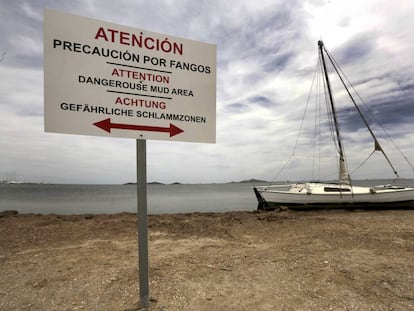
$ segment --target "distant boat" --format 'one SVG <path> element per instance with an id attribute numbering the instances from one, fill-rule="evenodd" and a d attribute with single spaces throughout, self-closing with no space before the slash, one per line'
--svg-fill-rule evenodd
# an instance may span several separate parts
<path id="1" fill-rule="evenodd" d="M 328 115 L 332 125 L 334 140 L 338 154 L 339 162 L 339 181 L 334 183 L 310 182 L 291 184 L 289 190 L 281 190 L 280 185 L 260 186 L 253 187 L 258 203 L 258 209 L 273 209 L 276 207 L 286 206 L 292 208 L 308 209 L 311 208 L 354 208 L 385 207 L 389 208 L 406 207 L 414 207 L 414 187 L 402 187 L 390 185 L 385 185 L 369 187 L 354 186 L 346 166 L 346 161 L 332 91 L 327 69 L 325 56 L 329 60 L 338 75 L 362 120 L 372 137 L 374 142 L 375 150 L 382 152 L 386 160 L 391 167 L 395 175 L 399 176 L 384 151 L 351 94 L 342 77 L 336 63 L 326 49 L 322 41 L 318 41 L 319 58 L 321 63 L 321 70 L 324 77 L 325 89 L 325 96 L 329 110 Z"/>
<path id="2" fill-rule="evenodd" d="M 25 182 L 12 180 L 8 180 L 3 182 L 5 184 L 22 184 Z"/>

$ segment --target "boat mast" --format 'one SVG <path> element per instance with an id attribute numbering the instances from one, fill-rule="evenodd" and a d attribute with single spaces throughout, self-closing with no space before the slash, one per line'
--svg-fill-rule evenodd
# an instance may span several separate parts
<path id="1" fill-rule="evenodd" d="M 339 163 L 339 179 L 340 183 L 350 184 L 350 178 L 346 168 L 345 161 L 345 157 L 341 138 L 339 130 L 339 125 L 337 119 L 336 111 L 333 99 L 330 82 L 327 70 L 323 51 L 324 45 L 321 39 L 318 43 L 319 48 L 325 77 L 329 98 L 330 105 L 332 110 L 333 119 L 335 127 L 336 135 L 338 141 Z"/>

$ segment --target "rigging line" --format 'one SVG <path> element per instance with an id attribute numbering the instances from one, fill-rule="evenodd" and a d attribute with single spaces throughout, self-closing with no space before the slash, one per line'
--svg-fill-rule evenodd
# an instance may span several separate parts
<path id="1" fill-rule="evenodd" d="M 333 59 L 326 49 L 325 48 L 326 53 L 332 64 L 340 79 L 346 90 L 352 101 L 360 116 L 364 123 L 374 140 L 375 144 L 375 150 L 381 151 L 383 154 L 388 163 L 391 167 L 394 173 L 398 178 L 400 176 L 399 175 L 381 146 L 378 141 L 376 137 L 362 113 L 360 109 L 349 90 L 344 81 Z"/>
<path id="2" fill-rule="evenodd" d="M 359 94 L 347 77 L 340 67 L 338 65 L 333 57 L 332 58 L 338 68 L 352 89 L 358 97 L 361 102 L 365 107 L 372 117 L 377 125 L 381 128 L 388 140 L 394 145 L 395 149 L 397 149 L 400 154 L 408 164 L 413 170 L 414 172 L 414 167 L 406 156 L 391 137 L 372 112 L 366 103 Z M 393 170 L 395 175 L 399 178 L 399 177 L 387 156 L 386 155 L 384 151 L 381 147 L 378 142 L 378 140 L 377 139 L 375 143 L 376 143 L 375 147 L 377 148 L 377 147 L 381 148 L 380 152 L 381 151 Z M 361 113 L 360 115 L 362 117 L 363 117 Z"/>
<path id="3" fill-rule="evenodd" d="M 298 134 L 296 140 L 294 148 L 293 154 L 295 153 L 300 135 L 304 122 L 309 104 L 310 99 L 313 87 L 314 87 L 315 79 L 317 75 L 318 71 L 319 64 L 319 60 L 318 60 L 314 73 L 311 85 L 307 98 L 305 109 L 301 122 Z"/>
<path id="4" fill-rule="evenodd" d="M 329 94 L 329 102 L 332 109 L 332 114 L 333 120 L 335 127 L 335 131 L 338 144 L 339 152 L 339 178 L 340 182 L 345 182 L 343 183 L 351 184 L 351 179 L 347 168 L 348 164 L 345 155 L 345 151 L 343 146 L 342 139 L 339 127 L 339 123 L 337 119 L 337 115 L 334 103 L 328 74 L 324 57 L 324 50 L 329 58 L 329 54 L 322 41 L 318 41 L 318 44 L 321 56 L 325 76 Z M 331 64 L 335 67 L 332 61 L 331 59 Z"/>
<path id="5" fill-rule="evenodd" d="M 328 72 L 326 67 L 326 63 L 325 63 L 323 51 L 327 52 L 326 48 L 324 46 L 322 41 L 319 41 L 318 44 L 323 65 L 323 72 L 325 76 L 326 83 L 327 89 L 328 87 L 329 102 L 332 111 L 332 115 L 335 127 L 335 131 L 337 138 L 340 156 L 341 159 L 345 157 L 344 152 L 342 146 L 342 141 L 339 128 L 339 124 L 337 120 L 337 115 L 330 85 Z"/>
<path id="6" fill-rule="evenodd" d="M 328 96 L 327 97 L 328 92 L 325 79 L 324 79 L 322 75 L 321 79 L 322 79 L 323 92 L 324 96 L 323 97 L 325 102 L 325 106 L 327 113 L 327 117 L 329 128 L 331 138 L 336 152 L 335 157 L 336 155 L 336 161 L 337 170 L 339 170 L 339 153 L 340 155 L 337 138 L 335 134 L 332 111 Z M 321 177 L 322 180 L 334 175 L 335 174 L 330 174 L 328 175 L 323 176 L 325 177 Z M 321 72 L 321 76 L 323 73 L 323 68 L 321 64 L 320 68 Z"/>
<path id="7" fill-rule="evenodd" d="M 325 91 L 325 103 L 327 111 L 330 134 L 334 147 L 336 151 L 335 155 L 336 161 L 335 160 L 337 171 L 341 170 L 340 169 L 339 165 L 340 155 L 339 146 L 336 134 L 335 133 L 335 129 L 331 107 L 331 106 L 328 101 L 326 85 L 324 89 Z M 325 80 L 322 81 L 325 83 Z M 325 178 L 328 177 L 327 175 Z"/>
<path id="8" fill-rule="evenodd" d="M 278 181 L 275 179 L 278 179 L 280 175 L 285 168 L 291 160 L 293 157 L 294 159 L 294 154 L 292 153 L 288 159 L 286 162 L 285 160 L 285 162 L 276 175 L 273 179 L 273 181 Z"/>
<path id="9" fill-rule="evenodd" d="M 328 99 L 326 95 L 327 89 L 326 91 L 326 86 L 324 83 L 325 97 L 325 103 L 327 111 L 328 117 L 329 131 L 330 129 L 331 138 L 334 143 L 335 148 L 338 154 L 339 154 L 339 150 L 337 138 L 335 134 L 334 126 L 333 121 L 333 113 L 329 104 L 329 103 Z"/>
<path id="10" fill-rule="evenodd" d="M 330 180 L 335 178 L 336 175 L 337 177 L 337 172 L 333 172 L 328 174 L 327 174 L 321 177 L 320 180 Z"/>
<path id="11" fill-rule="evenodd" d="M 315 111 L 315 126 L 314 149 L 314 160 L 313 158 L 314 165 L 312 173 L 312 178 L 315 179 L 313 174 L 316 174 L 316 168 L 317 170 L 317 179 L 320 180 L 321 178 L 321 148 L 322 142 L 321 144 L 322 136 L 321 126 L 322 120 L 322 110 L 321 112 L 322 103 L 325 99 L 325 104 L 327 104 L 327 98 L 321 94 L 326 94 L 325 89 L 325 81 L 322 74 L 322 64 L 319 65 L 318 75 L 315 98 L 316 98 L 315 103 L 316 107 Z M 317 154 L 317 165 L 316 162 L 316 152 Z"/>
<path id="12" fill-rule="evenodd" d="M 331 138 L 334 144 L 336 150 L 338 154 L 340 153 L 339 150 L 337 139 L 334 128 L 333 119 L 333 114 L 331 106 L 329 103 L 328 95 L 327 97 L 328 92 L 325 80 L 322 77 L 325 102 L 328 117 L 329 131 L 330 129 Z M 321 72 L 323 72 L 323 69 L 321 65 Z"/>
<path id="13" fill-rule="evenodd" d="M 316 163 L 315 165 L 316 157 L 316 147 L 318 134 L 317 129 L 317 121 L 318 113 L 317 115 L 318 99 L 318 93 L 316 92 L 314 99 L 315 111 L 314 128 L 313 145 L 312 164 L 312 179 L 313 181 L 315 179 L 314 174 L 315 176 L 315 171 Z M 318 90 L 319 84 L 319 74 L 318 77 L 316 80 L 316 85 L 315 89 Z"/>
<path id="14" fill-rule="evenodd" d="M 376 118 L 375 116 L 370 110 L 368 106 L 363 100 L 358 93 L 351 84 L 352 89 L 353 89 L 359 98 L 360 100 L 367 109 L 368 113 L 369 112 L 376 123 L 382 130 L 384 133 L 386 137 L 393 145 L 403 158 L 413 170 L 414 172 L 414 167 L 413 165 L 407 157 L 402 151 L 392 138 L 388 133 L 386 130 Z"/>
<path id="15" fill-rule="evenodd" d="M 402 151 L 386 130 L 376 118 L 375 116 L 370 110 L 368 106 L 362 99 L 353 87 L 352 84 L 351 86 L 356 93 L 359 98 L 364 105 L 370 113 L 372 117 L 376 123 L 382 130 L 384 133 L 386 137 L 393 145 L 403 158 L 413 170 L 414 172 L 414 167 L 407 157 Z"/>
<path id="16" fill-rule="evenodd" d="M 384 133 L 386 137 L 394 146 L 400 154 L 413 170 L 414 172 L 414 167 L 407 157 L 402 151 L 379 121 L 377 119 L 374 114 L 366 103 L 359 94 L 353 85 L 342 70 L 338 65 L 335 59 L 332 57 L 333 60 L 340 71 L 357 96 L 361 102 L 365 107 L 377 125 L 381 128 Z"/>
<path id="17" fill-rule="evenodd" d="M 368 157 L 357 167 L 353 170 L 351 174 L 352 174 L 361 168 L 371 157 L 375 152 L 376 150 L 374 149 Z"/>
<path id="18" fill-rule="evenodd" d="M 321 103 L 320 95 L 321 94 L 317 93 L 317 107 L 318 125 L 318 129 L 317 127 L 318 135 L 317 137 L 318 141 L 318 179 L 320 179 L 321 175 L 321 106 L 320 101 Z M 318 89 L 320 89 L 320 86 L 318 85 Z M 319 80 L 318 84 L 321 82 Z"/>
<path id="19" fill-rule="evenodd" d="M 314 84 L 315 78 L 318 72 L 319 62 L 319 60 L 318 60 L 314 73 L 312 81 L 310 90 L 308 94 L 305 109 L 302 118 L 299 130 L 296 139 L 294 147 L 292 153 L 289 158 L 284 164 L 273 179 L 277 179 L 281 173 L 285 168 L 290 161 L 291 159 L 295 157 L 296 147 L 297 149 L 298 142 L 302 129 L 305 118 L 307 111 L 311 93 Z"/>
<path id="20" fill-rule="evenodd" d="M 314 142 L 313 157 L 312 162 L 313 160 L 312 173 L 312 179 L 315 180 L 316 169 L 318 169 L 317 178 L 320 179 L 320 166 L 321 150 L 320 145 L 321 147 L 320 140 L 321 133 L 320 126 L 320 101 L 321 101 L 319 89 L 321 88 L 320 83 L 322 78 L 318 69 L 318 77 L 316 81 L 316 85 L 315 89 L 317 90 L 315 93 L 315 113 L 314 136 Z M 318 161 L 316 164 L 316 159 Z"/>

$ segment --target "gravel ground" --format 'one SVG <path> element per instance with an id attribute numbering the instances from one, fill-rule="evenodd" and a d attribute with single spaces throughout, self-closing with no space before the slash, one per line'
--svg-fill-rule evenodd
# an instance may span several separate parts
<path id="1" fill-rule="evenodd" d="M 414 310 L 414 210 L 356 211 L 322 211 L 294 212 L 290 211 L 261 213 L 251 212 L 204 213 L 149 216 L 150 310 L 370 310 Z M 94 215 L 75 215 L 71 216 L 20 214 L 4 211 L 0 216 L 0 310 L 137 310 L 139 297 L 136 214 Z"/>

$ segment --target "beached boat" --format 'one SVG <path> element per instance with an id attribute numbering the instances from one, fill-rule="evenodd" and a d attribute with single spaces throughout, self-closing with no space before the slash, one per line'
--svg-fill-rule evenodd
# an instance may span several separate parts
<path id="1" fill-rule="evenodd" d="M 280 186 L 276 185 L 260 186 L 252 187 L 258 200 L 258 209 L 273 209 L 277 207 L 286 206 L 290 208 L 306 209 L 313 208 L 389 208 L 414 207 L 414 187 L 406 187 L 387 185 L 367 187 L 357 186 L 353 185 L 350 175 L 347 168 L 345 155 L 333 96 L 329 77 L 326 62 L 329 61 L 340 79 L 363 122 L 373 139 L 374 145 L 374 152 L 377 151 L 381 152 L 392 169 L 397 178 L 399 177 L 389 158 L 385 153 L 378 140 L 358 106 L 344 80 L 343 75 L 334 59 L 326 49 L 322 41 L 318 41 L 318 46 L 320 66 L 324 79 L 325 96 L 328 108 L 328 113 L 332 126 L 332 131 L 338 155 L 339 165 L 339 177 L 338 182 L 333 183 L 315 182 L 308 182 L 292 184 L 288 190 L 281 190 Z M 412 166 L 405 156 L 408 163 Z"/>

